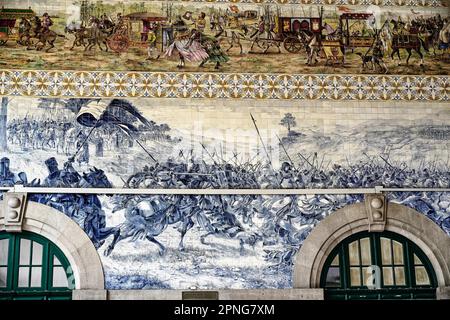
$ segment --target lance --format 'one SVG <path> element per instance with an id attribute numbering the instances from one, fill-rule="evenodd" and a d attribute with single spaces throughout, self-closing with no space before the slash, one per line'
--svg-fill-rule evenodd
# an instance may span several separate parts
<path id="1" fill-rule="evenodd" d="M 170 174 L 168 173 L 175 175 L 183 175 L 200 176 L 213 176 L 213 174 L 204 173 L 188 172 L 173 172 L 165 171 L 161 171 L 158 173 L 163 173 Z"/>
<path id="2" fill-rule="evenodd" d="M 121 177 L 120 178 L 124 184 L 124 187 L 128 188 L 129 186 L 127 182 Z"/>
<path id="3" fill-rule="evenodd" d="M 324 170 L 325 172 L 327 170 L 331 162 L 331 160 L 330 160 L 325 167 Z"/>
<path id="4" fill-rule="evenodd" d="M 307 158 L 306 158 L 300 153 L 297 154 L 302 158 L 313 168 L 315 167 L 309 162 Z"/>
<path id="5" fill-rule="evenodd" d="M 255 158 L 259 156 L 259 155 L 258 151 L 257 154 L 252 158 L 245 164 L 244 163 L 244 168 L 247 169 L 247 167 L 253 167 L 252 163 Z"/>
<path id="6" fill-rule="evenodd" d="M 321 162 L 319 166 L 319 169 L 318 170 L 320 171 L 322 167 L 323 162 L 325 157 L 325 155 L 324 153 L 321 161 Z"/>
<path id="7" fill-rule="evenodd" d="M 250 115 L 256 130 L 260 140 L 262 144 L 270 165 L 272 166 L 272 162 L 267 151 L 266 147 L 260 134 L 259 130 L 257 126 L 256 121 L 251 113 L 250 114 Z"/>
<path id="8" fill-rule="evenodd" d="M 154 162 L 158 164 L 159 163 L 146 149 L 140 142 L 131 132 L 131 129 L 129 134 L 136 142 L 149 156 Z M 114 115 L 113 114 L 109 114 L 113 117 L 120 122 L 121 120 Z M 121 128 L 120 126 L 116 124 L 117 127 Z M 98 123 L 98 120 L 97 121 Z"/>
<path id="9" fill-rule="evenodd" d="M 221 150 L 221 155 L 219 155 L 219 153 L 214 149 L 215 150 L 215 154 L 219 160 L 221 160 L 223 164 L 226 164 L 227 163 L 225 159 L 223 157 L 223 153 L 221 148 L 220 152 Z"/>
<path id="10" fill-rule="evenodd" d="M 388 160 L 383 157 L 384 156 L 379 155 L 382 160 L 388 165 L 389 165 L 389 167 L 394 169 L 394 168 L 388 161 Z"/>
<path id="11" fill-rule="evenodd" d="M 155 163 L 159 163 L 158 162 L 146 149 L 140 142 L 137 138 L 135 138 L 130 132 L 130 135 L 137 143 L 150 157 Z"/>
<path id="12" fill-rule="evenodd" d="M 282 141 L 278 135 L 275 136 L 278 138 L 278 139 L 288 159 L 291 163 L 295 171 L 297 171 L 297 170 L 294 163 L 288 153 L 284 146 L 283 142 Z"/>
<path id="13" fill-rule="evenodd" d="M 214 158 L 212 156 L 209 152 L 205 146 L 202 142 L 199 142 L 202 147 L 209 156 L 213 161 L 214 164 L 217 165 L 218 165 Z"/>
<path id="14" fill-rule="evenodd" d="M 238 156 L 239 154 L 237 152 L 233 151 L 233 157 L 229 160 L 233 161 L 233 163 L 237 166 L 235 167 L 240 167 L 240 164 L 238 162 Z"/>
<path id="15" fill-rule="evenodd" d="M 83 142 L 78 148 L 73 156 L 73 159 L 75 159 L 77 155 L 80 151 L 91 135 L 96 127 L 101 117 L 99 117 L 96 121 L 96 122 L 89 132 L 87 136 Z"/>
<path id="16" fill-rule="evenodd" d="M 374 158 L 370 158 L 367 154 L 368 153 L 363 152 L 363 155 L 367 157 L 370 162 L 370 165 L 372 165 L 374 160 L 372 159 Z"/>

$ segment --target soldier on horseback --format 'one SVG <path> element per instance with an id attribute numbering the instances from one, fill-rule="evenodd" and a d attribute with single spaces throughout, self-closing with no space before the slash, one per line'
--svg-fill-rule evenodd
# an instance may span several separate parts
<path id="1" fill-rule="evenodd" d="M 29 42 L 30 35 L 29 35 L 31 28 L 32 27 L 30 22 L 24 17 L 22 17 L 19 24 L 19 37 L 17 42 L 20 44 L 27 44 L 28 40 Z M 24 39 L 25 37 L 25 41 Z"/>
<path id="2" fill-rule="evenodd" d="M 31 32 L 30 36 L 35 38 L 38 37 L 39 33 L 41 32 L 42 24 L 40 18 L 37 16 L 35 16 L 31 23 L 32 29 L 31 27 L 32 34 Z"/>
<path id="3" fill-rule="evenodd" d="M 32 50 L 33 48 L 39 51 L 44 49 L 44 48 L 48 43 L 49 47 L 45 50 L 47 52 L 56 46 L 54 44 L 58 36 L 59 37 L 64 37 L 49 29 L 54 24 L 48 13 L 44 13 L 42 20 L 36 15 L 31 22 L 31 28 L 26 41 L 28 45 L 27 50 Z M 31 39 L 37 39 L 38 42 L 32 43 Z"/>
<path id="4" fill-rule="evenodd" d="M 50 28 L 53 24 L 53 22 L 48 13 L 44 13 L 42 18 L 41 25 L 41 33 L 44 34 L 49 32 L 50 30 Z"/>

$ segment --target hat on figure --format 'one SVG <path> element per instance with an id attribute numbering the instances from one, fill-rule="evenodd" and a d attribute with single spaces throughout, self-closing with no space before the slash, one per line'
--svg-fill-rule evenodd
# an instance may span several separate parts
<path id="1" fill-rule="evenodd" d="M 49 176 L 50 178 L 54 178 L 59 172 L 58 164 L 55 158 L 53 156 L 45 161 L 45 165 L 46 165 L 49 172 Z"/>

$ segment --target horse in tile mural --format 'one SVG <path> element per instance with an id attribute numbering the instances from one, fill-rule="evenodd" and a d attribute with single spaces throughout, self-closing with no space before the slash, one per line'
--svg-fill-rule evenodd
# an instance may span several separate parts
<path id="1" fill-rule="evenodd" d="M 261 72 L 268 70 L 277 73 L 376 73 L 440 74 L 449 68 L 447 61 L 443 55 L 447 42 L 448 17 L 437 7 L 425 12 L 391 12 L 388 7 L 380 7 L 376 10 L 352 7 L 346 8 L 327 6 L 319 8 L 312 5 L 294 6 L 290 4 L 248 4 L 245 8 L 237 4 L 221 5 L 214 3 L 196 3 L 195 8 L 188 8 L 185 4 L 175 7 L 167 5 L 162 10 L 153 3 L 145 3 L 139 10 L 131 4 L 103 6 L 83 0 L 72 13 L 66 13 L 64 8 L 55 5 L 52 11 L 45 16 L 38 8 L 33 8 L 31 13 L 16 12 L 18 21 L 7 19 L 13 9 L 3 9 L 0 14 L 0 24 L 5 25 L 0 33 L 2 48 L 0 59 L 13 68 L 37 68 L 74 70 L 80 67 L 84 70 L 109 70 L 118 65 L 121 70 L 138 71 L 171 72 L 182 68 L 188 71 Z M 367 68 L 362 66 L 369 60 L 383 61 L 387 67 Z M 408 54 L 406 65 L 400 65 L 392 58 L 399 57 L 404 49 Z M 377 41 L 382 41 L 384 49 L 382 53 L 376 47 Z M 40 52 L 24 52 L 22 45 Z M 150 48 L 155 58 L 149 58 L 148 52 Z M 39 57 L 37 66 L 34 60 L 34 55 Z"/>

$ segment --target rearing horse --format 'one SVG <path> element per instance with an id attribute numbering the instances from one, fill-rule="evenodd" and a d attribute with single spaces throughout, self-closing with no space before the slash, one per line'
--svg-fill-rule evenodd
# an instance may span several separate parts
<path id="1" fill-rule="evenodd" d="M 51 30 L 44 30 L 38 17 L 34 17 L 36 18 L 31 22 L 31 27 L 28 31 L 28 34 L 23 35 L 25 38 L 26 36 L 27 50 L 32 50 L 32 43 L 31 39 L 37 39 L 37 43 L 34 44 L 34 48 L 38 51 L 43 50 L 48 43 L 49 47 L 46 50 L 47 53 L 50 50 L 55 47 L 54 42 L 56 41 L 57 37 L 61 37 L 65 38 L 65 36 L 57 34 L 57 33 Z"/>
<path id="2" fill-rule="evenodd" d="M 192 220 L 193 212 L 192 206 L 185 202 L 190 200 L 190 198 L 175 196 L 166 196 L 163 202 L 154 197 L 150 198 L 133 198 L 125 200 L 126 207 L 125 216 L 125 222 L 115 228 L 114 236 L 113 240 L 104 252 L 106 256 L 110 255 L 118 242 L 131 237 L 133 240 L 144 239 L 156 244 L 159 248 L 159 254 L 162 256 L 165 252 L 165 246 L 154 238 L 159 235 L 166 229 L 169 224 L 182 223 L 180 231 L 181 237 L 179 244 L 179 251 L 184 250 L 183 238 L 186 233 L 194 224 Z"/>

